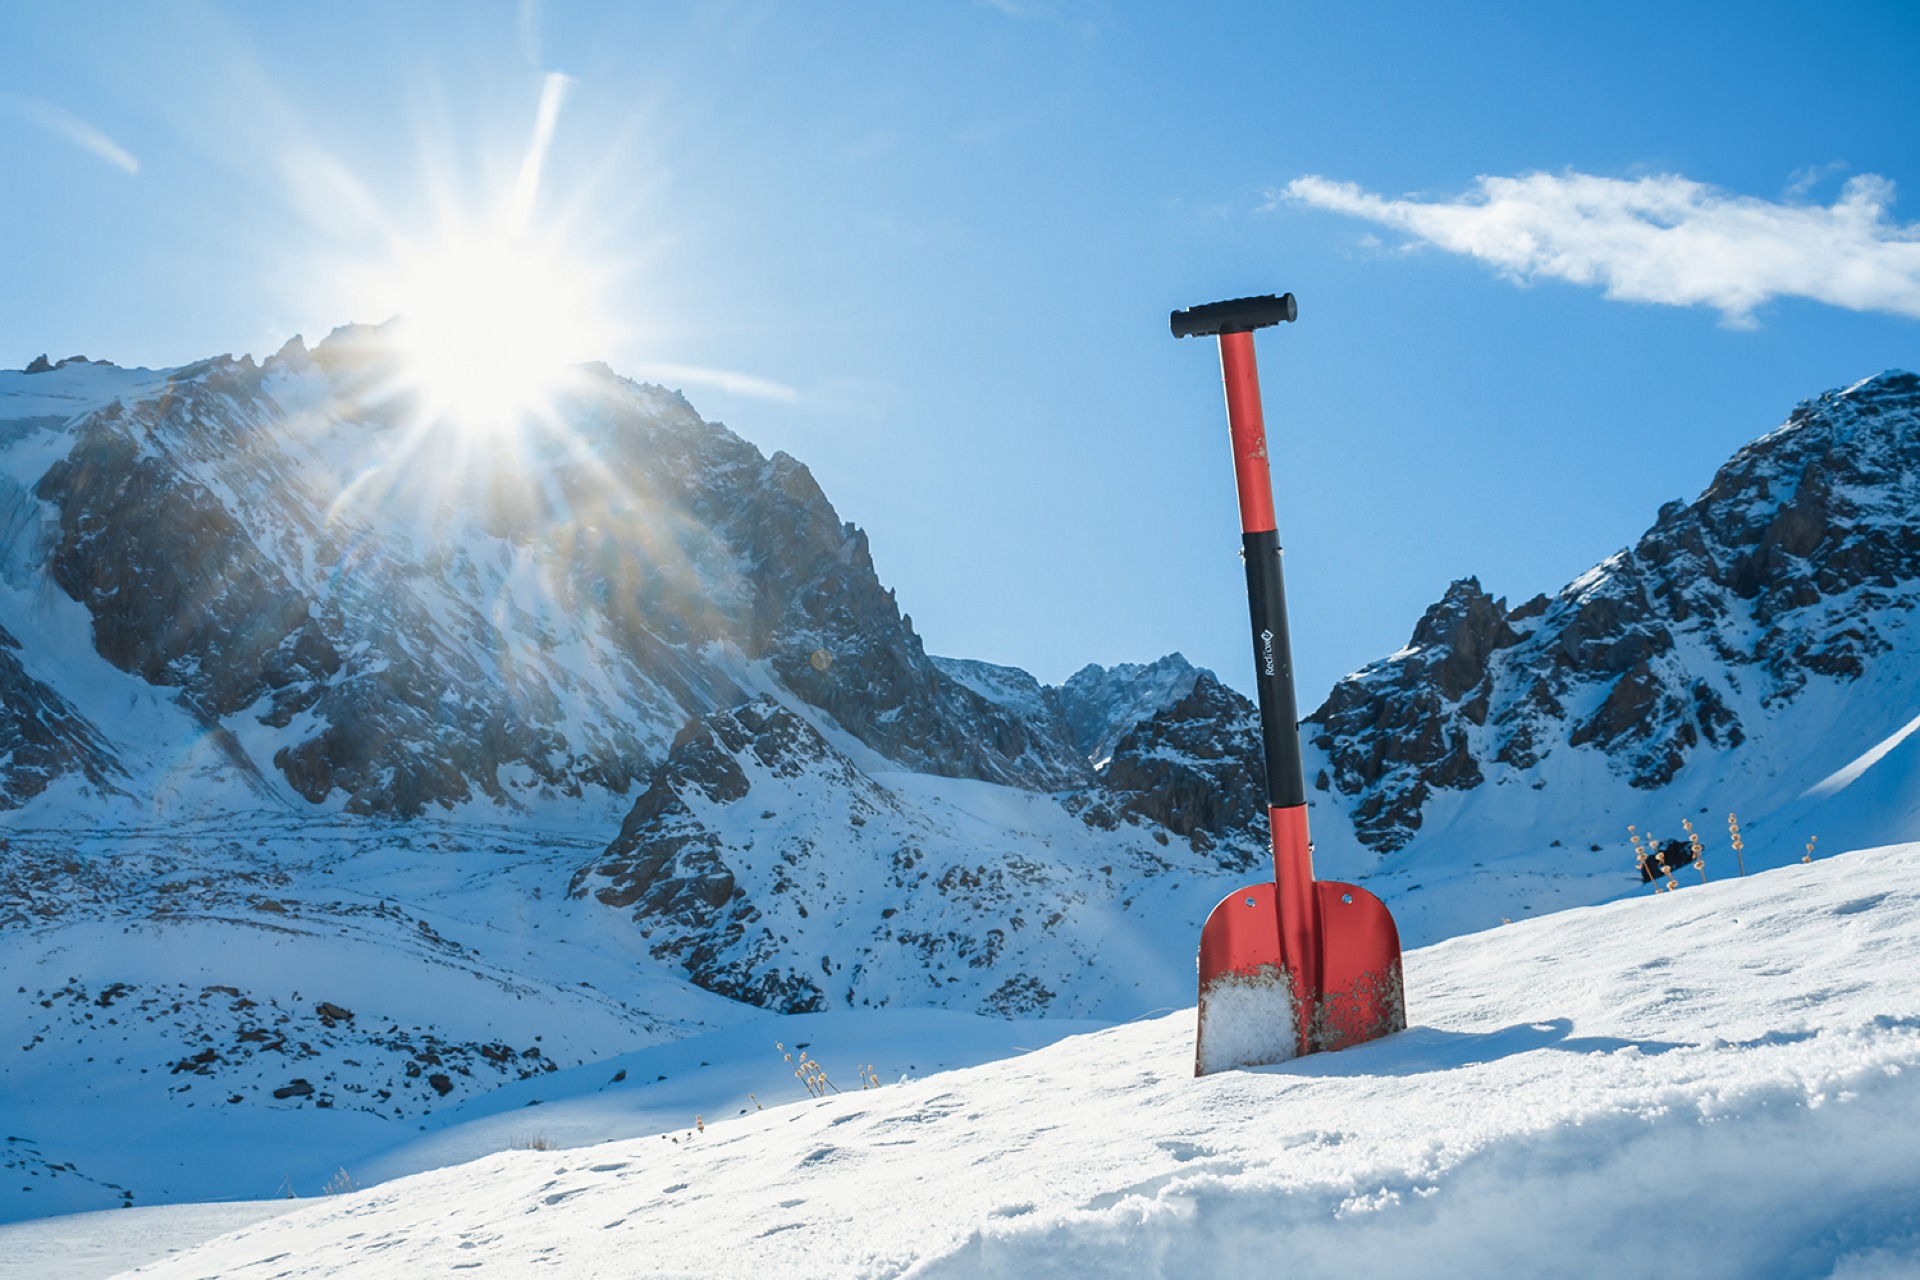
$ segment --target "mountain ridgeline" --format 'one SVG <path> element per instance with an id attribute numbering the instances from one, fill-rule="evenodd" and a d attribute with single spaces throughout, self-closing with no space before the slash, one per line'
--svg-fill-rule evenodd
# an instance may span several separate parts
<path id="1" fill-rule="evenodd" d="M 1016 857 L 1061 899 L 1036 925 L 1073 911 L 1086 952 L 1159 898 L 1141 885 L 1241 868 L 1259 851 L 1252 710 L 1243 698 L 1175 655 L 1146 666 L 1089 667 L 1056 689 L 1010 668 L 931 657 L 875 571 L 864 533 L 840 519 L 804 465 L 700 419 L 678 394 L 588 367 L 564 390 L 553 422 L 502 451 L 415 417 L 382 330 L 351 326 L 309 351 L 297 339 L 263 362 L 225 357 L 155 373 L 76 358 L 0 376 L 0 752 L 0 801 L 21 829 L 92 819 L 142 827 L 258 812 L 283 824 L 365 818 L 369 840 L 396 821 L 459 820 L 535 842 L 546 827 L 599 835 L 607 851 L 572 880 L 597 908 L 629 911 L 653 955 L 716 991 L 784 1009 L 911 997 L 998 1010 L 1091 1007 L 1098 976 L 1055 977 L 1063 927 L 989 945 L 988 935 L 1022 932 L 1029 915 L 1008 911 L 1003 858 Z M 966 806 L 941 785 L 1023 795 L 1002 816 L 957 845 Z M 776 784 L 809 816 L 799 827 L 765 828 Z M 994 966 L 993 982 L 957 993 L 943 966 L 982 967 Z M 852 882 L 887 889 L 887 901 L 841 889 Z"/>
<path id="2" fill-rule="evenodd" d="M 1774 806 L 1816 785 L 1920 710 L 1915 624 L 1920 598 L 1920 377 L 1895 371 L 1803 404 L 1778 428 L 1736 452 L 1694 502 L 1670 501 L 1640 540 L 1561 589 L 1510 608 L 1471 577 L 1457 582 L 1420 618 L 1405 649 L 1342 680 L 1302 727 L 1322 766 L 1313 784 L 1336 799 L 1361 845 L 1389 854 L 1418 840 L 1442 796 L 1519 784 L 1532 793 L 1578 791 L 1601 809 L 1674 788 L 1741 797 L 1741 779 L 1766 774 Z M 1889 813 L 1881 839 L 1905 835 L 1910 814 Z M 1759 814 L 1770 797 L 1746 801 Z"/>
<path id="3" fill-rule="evenodd" d="M 654 960 L 711 992 L 787 1012 L 872 1004 L 940 1004 L 986 1012 L 1112 1014 L 1191 981 L 1191 932 L 1212 901 L 1263 865 L 1264 818 L 1255 712 L 1245 698 L 1180 658 L 1083 670 L 1056 688 L 1010 667 L 931 656 L 875 570 L 865 534 L 840 518 L 804 465 L 702 420 L 679 394 L 583 367 L 546 422 L 509 448 L 483 447 L 417 415 L 382 329 L 349 326 L 310 350 L 297 339 L 263 362 L 223 357 L 159 372 L 73 359 L 0 374 L 0 803 L 21 830 L 110 821 L 138 828 L 246 813 L 386 838 L 409 823 L 476 823 L 526 847 L 557 824 L 601 847 L 553 888 L 567 910 L 630 924 Z M 1336 872 L 1369 875 L 1414 854 L 1463 858 L 1488 846 L 1550 858 L 1549 841 L 1598 842 L 1633 804 L 1660 795 L 1804 793 L 1913 714 L 1920 557 L 1920 379 L 1892 372 L 1810 402 L 1734 457 L 1695 502 L 1669 504 L 1637 544 L 1547 596 L 1511 608 L 1465 578 L 1425 613 L 1406 649 L 1343 680 L 1303 724 L 1316 831 Z M 1866 691 L 1884 714 L 1865 727 L 1836 710 Z M 1882 823 L 1891 839 L 1920 816 L 1901 810 Z"/>

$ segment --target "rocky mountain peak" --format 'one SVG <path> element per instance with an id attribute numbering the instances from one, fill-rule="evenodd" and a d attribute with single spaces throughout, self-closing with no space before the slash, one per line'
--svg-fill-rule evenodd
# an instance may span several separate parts
<path id="1" fill-rule="evenodd" d="M 85 610 L 97 652 L 148 686 L 173 690 L 187 718 L 233 736 L 290 798 L 397 817 L 472 803 L 507 807 L 595 793 L 617 796 L 662 761 L 673 736 L 689 719 L 737 702 L 767 676 L 901 767 L 1046 790 L 1081 784 L 1087 769 L 1067 744 L 941 674 L 877 575 L 864 532 L 840 519 L 806 466 L 785 453 L 767 457 L 725 427 L 703 421 L 678 394 L 587 368 L 561 397 L 562 429 L 534 426 L 511 464 L 471 448 L 443 424 L 421 421 L 390 375 L 398 357 L 390 325 L 340 327 L 310 351 L 294 340 L 262 364 L 222 357 L 154 375 L 77 378 L 67 363 L 0 386 L 0 456 L 15 578 L 44 577 Z M 28 675 L 40 641 L 21 621 Z"/>
<path id="2" fill-rule="evenodd" d="M 1177 651 L 1148 664 L 1121 663 L 1109 668 L 1090 663 L 1061 684 L 1056 698 L 1074 748 L 1095 764 L 1111 756 L 1128 730 L 1189 695 L 1202 674 Z"/>
<path id="3" fill-rule="evenodd" d="M 1256 707 L 1207 671 L 1190 668 L 1179 655 L 1172 655 L 1193 681 L 1186 693 L 1120 732 L 1100 777 L 1112 800 L 1108 802 L 1120 815 L 1137 815 L 1188 839 L 1197 850 L 1210 850 L 1223 841 L 1228 850 L 1225 865 L 1241 866 L 1264 845 L 1266 825 L 1265 776 Z"/>
<path id="4" fill-rule="evenodd" d="M 1920 579 L 1920 378 L 1896 370 L 1803 404 L 1778 428 L 1737 452 L 1695 501 L 1667 503 L 1638 543 L 1580 576 L 1557 594 L 1508 611 L 1472 578 L 1456 582 L 1423 617 L 1406 649 L 1341 681 L 1306 723 L 1328 766 L 1319 783 L 1348 805 L 1358 840 L 1379 852 L 1402 848 L 1420 830 L 1428 802 L 1443 791 L 1470 791 L 1495 778 L 1548 786 L 1543 762 L 1570 751 L 1598 751 L 1616 776 L 1641 791 L 1668 785 L 1698 753 L 1735 750 L 1750 736 L 1745 720 L 1791 702 L 1815 679 L 1853 681 L 1894 644 L 1888 607 L 1912 608 Z"/>
<path id="5" fill-rule="evenodd" d="M 1421 653 L 1428 656 L 1415 659 L 1445 699 L 1456 701 L 1485 681 L 1493 651 L 1518 643 L 1521 635 L 1509 625 L 1504 600 L 1496 600 L 1483 590 L 1476 576 L 1454 582 L 1438 602 L 1430 607 L 1415 627 L 1406 652 L 1411 656 Z"/>

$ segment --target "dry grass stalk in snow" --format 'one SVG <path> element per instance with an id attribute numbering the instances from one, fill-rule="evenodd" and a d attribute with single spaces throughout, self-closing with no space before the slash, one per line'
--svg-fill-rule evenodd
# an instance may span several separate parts
<path id="1" fill-rule="evenodd" d="M 1700 875 L 1702 883 L 1708 882 L 1704 868 L 1703 845 L 1700 835 L 1692 826 L 1690 820 L 1683 819 L 1681 824 L 1686 834 L 1693 862 Z"/>

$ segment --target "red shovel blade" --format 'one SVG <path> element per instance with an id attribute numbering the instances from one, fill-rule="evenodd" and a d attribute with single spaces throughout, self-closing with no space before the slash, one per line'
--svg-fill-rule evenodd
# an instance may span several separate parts
<path id="1" fill-rule="evenodd" d="M 1299 967 L 1282 954 L 1276 883 L 1262 882 L 1234 892 L 1217 905 L 1204 925 L 1199 954 L 1199 1026 L 1196 1044 L 1196 1076 L 1236 1067 L 1284 1062 L 1305 1051 L 1336 1050 L 1406 1028 L 1400 945 L 1397 929 L 1384 903 L 1366 890 L 1342 882 L 1313 881 L 1320 917 L 1320 997 L 1306 1014 L 1307 1034 L 1302 1045 L 1300 1001 L 1295 997 Z"/>

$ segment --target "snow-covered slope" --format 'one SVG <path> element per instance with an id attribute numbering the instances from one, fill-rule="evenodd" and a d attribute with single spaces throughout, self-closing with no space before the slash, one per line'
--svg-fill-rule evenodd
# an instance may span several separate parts
<path id="1" fill-rule="evenodd" d="M 421 822 L 369 830 L 366 821 L 341 818 L 292 827 L 236 821 L 67 835 L 11 832 L 0 845 L 0 1124 L 6 1135 L 0 1221 L 85 1208 L 265 1194 L 285 1179 L 312 1181 L 314 1163 L 377 1147 L 496 1087 L 745 1020 L 755 1011 L 701 990 L 630 951 L 623 931 L 563 898 L 566 874 L 588 848 L 555 835 L 542 844 L 510 843 L 491 827 Z"/>
<path id="2" fill-rule="evenodd" d="M 995 1015 L 1124 1018 L 1191 998 L 1193 941 L 1227 874 L 1253 874 L 1150 823 L 1070 809 L 1056 798 L 984 782 L 886 770 L 847 735 L 836 748 L 797 715 L 766 699 L 700 722 L 647 794 L 655 798 L 610 850 L 596 834 L 422 818 L 238 816 L 157 827 L 11 828 L 0 839 L 0 1126 L 10 1140 L 0 1161 L 19 1177 L 0 1182 L 0 1221 L 98 1207 L 317 1190 L 342 1165 L 516 1096 L 517 1082 L 547 1090 L 573 1070 L 604 1084 L 624 1056 L 742 1024 L 760 1014 L 728 994 L 798 1010 L 931 1006 Z M 1040 1043 L 1058 1029 L 1023 1030 L 1013 1042 L 957 1012 L 975 1046 Z"/>
<path id="3" fill-rule="evenodd" d="M 1184 999 L 1192 978 L 1188 948 L 1159 942 L 1193 935 L 1216 897 L 1217 879 L 1251 860 L 1238 845 L 1224 851 L 1171 837 L 1165 827 L 1134 822 L 1089 823 L 1052 798 L 973 781 L 894 772 L 867 772 L 797 715 L 768 699 L 715 715 L 688 729 L 608 850 L 575 878 L 571 892 L 632 913 L 655 958 L 676 963 L 707 989 L 785 1012 L 931 1004 L 1003 1015 L 1121 1016 Z"/>
<path id="4" fill-rule="evenodd" d="M 1893 1276 L 1920 1265 L 1920 846 L 1874 850 L 1515 925 L 1429 947 L 1408 957 L 1410 1029 L 1385 1040 L 1276 1067 L 1192 1077 L 1192 1010 L 1075 1037 L 1007 1061 L 716 1119 L 717 1109 L 666 1134 L 559 1151 L 514 1150 L 308 1205 L 137 1273 L 149 1277 L 418 1276 L 466 1266 L 517 1273 L 549 1266 L 570 1275 L 1242 1275 L 1281 1269 L 1302 1276 Z M 815 1045 L 815 1057 L 843 1083 L 864 1058 L 855 1044 Z"/>

